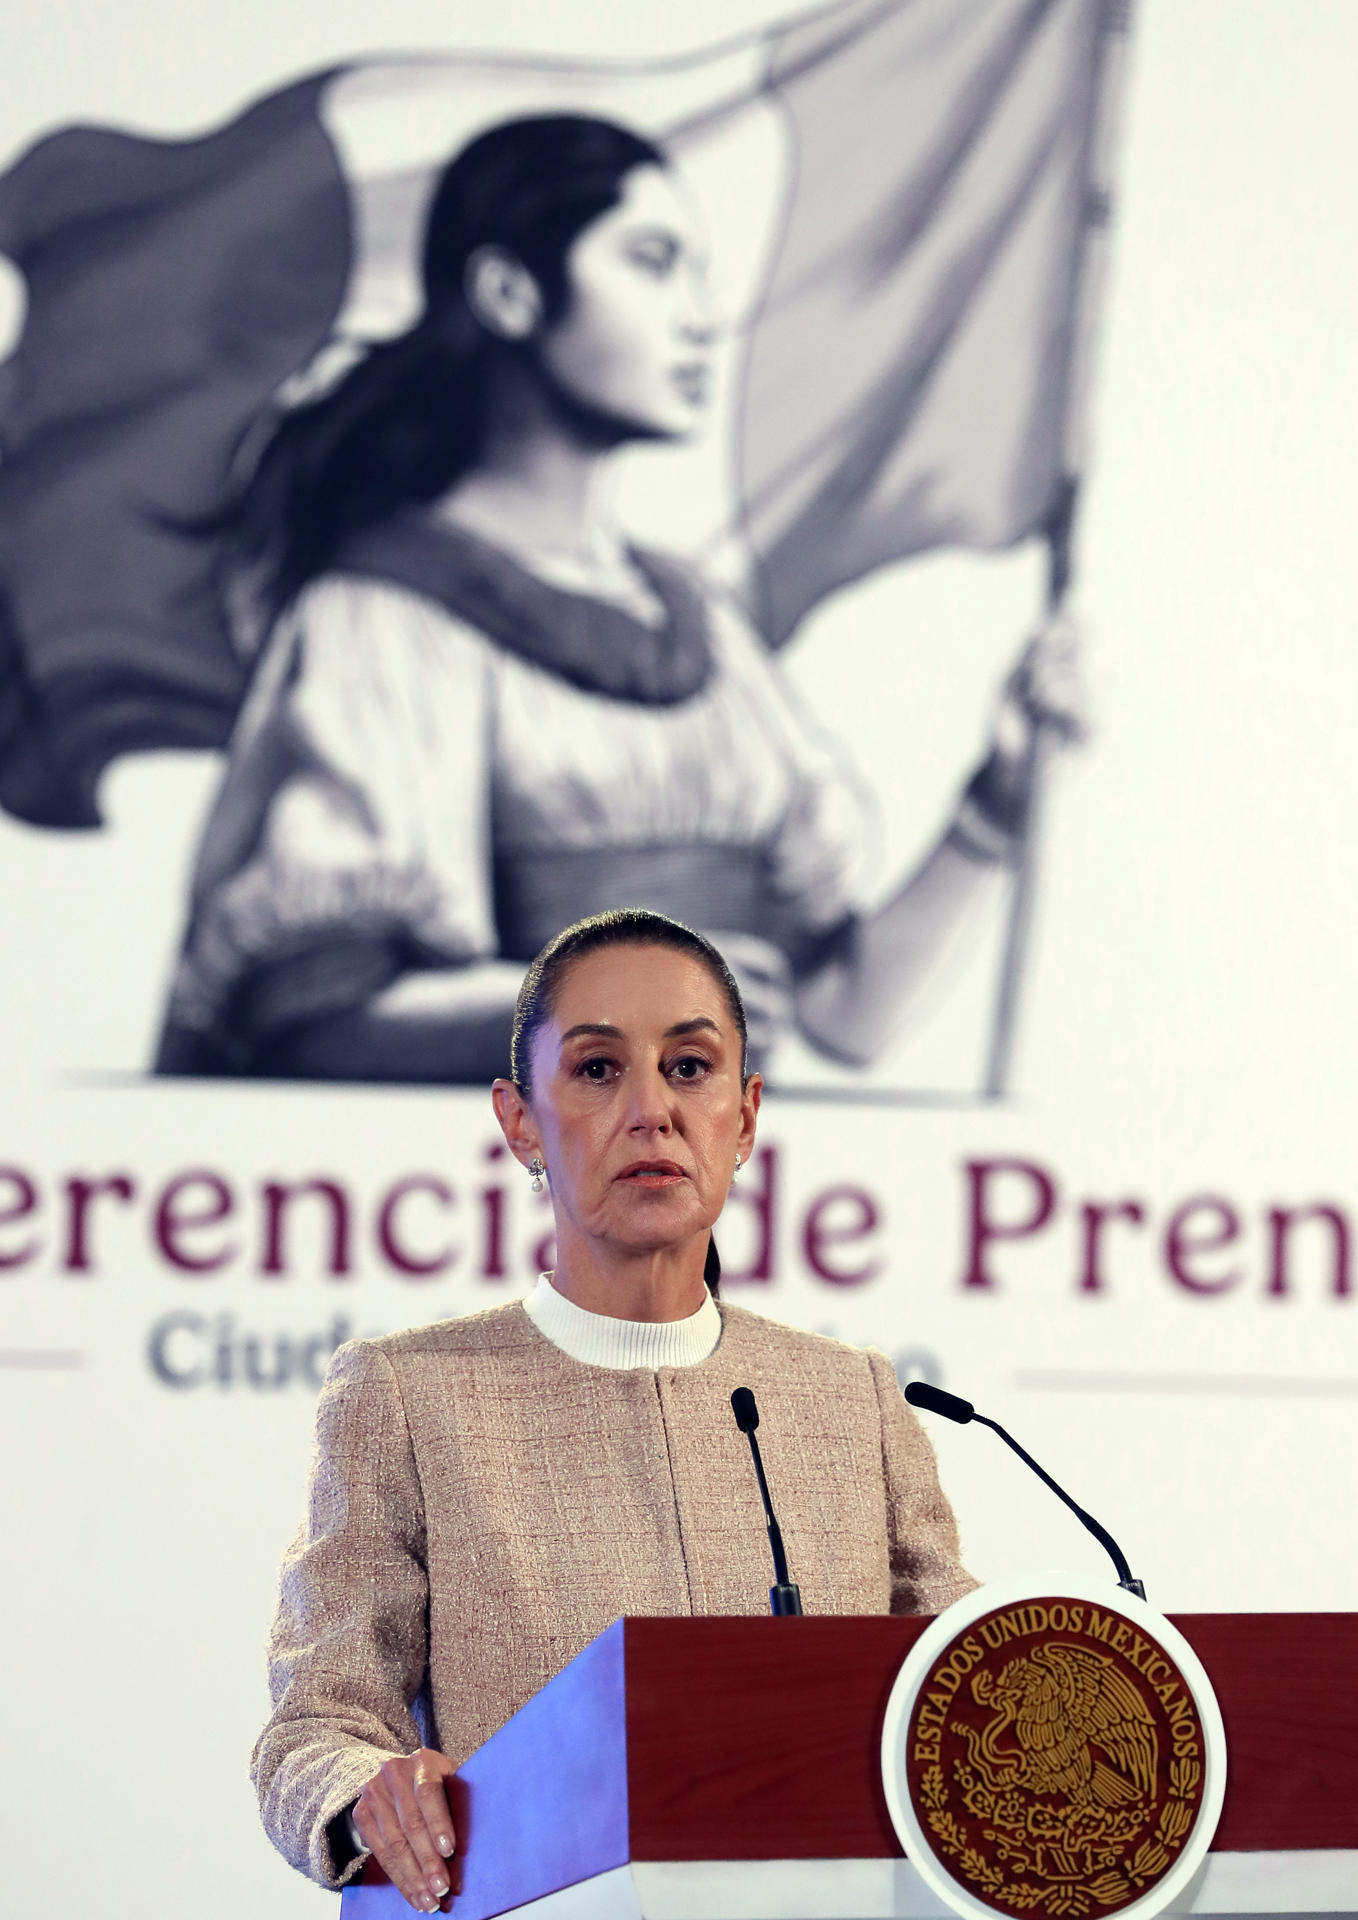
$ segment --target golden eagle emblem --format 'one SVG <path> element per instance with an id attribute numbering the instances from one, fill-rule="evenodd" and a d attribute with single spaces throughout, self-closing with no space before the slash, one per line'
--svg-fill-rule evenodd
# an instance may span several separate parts
<path id="1" fill-rule="evenodd" d="M 1077 1645 L 1057 1642 L 1039 1646 L 1026 1656 L 1008 1662 L 997 1675 L 983 1669 L 971 1681 L 974 1700 L 994 1710 L 984 1729 L 964 1728 L 972 1763 L 988 1790 L 1063 1796 L 1076 1807 L 1118 1808 L 1153 1797 L 1159 1747 L 1154 1720 L 1141 1695 L 1108 1655 Z"/>
<path id="2" fill-rule="evenodd" d="M 957 1882 L 998 1913 L 1050 1920 L 1109 1919 L 1158 1884 L 1181 1856 L 1202 1800 L 1204 1744 L 1201 1720 L 1181 1670 L 1149 1626 L 1093 1604 L 1054 1596 L 1015 1602 L 980 1615 L 932 1657 L 910 1708 L 907 1768 L 912 1805 L 928 1845 Z"/>

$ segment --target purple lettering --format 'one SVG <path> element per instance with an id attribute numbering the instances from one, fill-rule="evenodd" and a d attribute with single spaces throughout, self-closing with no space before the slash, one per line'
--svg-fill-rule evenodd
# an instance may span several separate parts
<path id="1" fill-rule="evenodd" d="M 103 1195 L 127 1204 L 135 1197 L 136 1187 L 134 1179 L 127 1174 L 115 1174 L 101 1178 L 89 1179 L 73 1175 L 65 1181 L 67 1205 L 67 1240 L 62 1264 L 67 1271 L 85 1272 L 91 1269 L 90 1224 L 94 1202 Z"/>
<path id="2" fill-rule="evenodd" d="M 330 1231 L 329 1272 L 337 1276 L 350 1272 L 350 1209 L 347 1193 L 333 1180 L 317 1178 L 294 1183 L 266 1182 L 262 1189 L 265 1211 L 265 1244 L 261 1273 L 284 1274 L 288 1271 L 284 1250 L 283 1225 L 286 1211 L 297 1198 L 314 1196 L 328 1203 Z"/>
<path id="3" fill-rule="evenodd" d="M 481 1189 L 480 1196 L 485 1218 L 480 1275 L 484 1280 L 498 1280 L 506 1277 L 507 1271 L 504 1248 L 505 1190 L 501 1185 L 488 1185 Z M 488 1162 L 499 1162 L 508 1150 L 503 1142 L 497 1142 L 486 1148 L 485 1157 Z"/>
<path id="4" fill-rule="evenodd" d="M 1187 1290 L 1198 1295 L 1218 1294 L 1236 1285 L 1243 1276 L 1240 1268 L 1230 1268 L 1214 1276 L 1189 1263 L 1201 1256 L 1219 1252 L 1239 1238 L 1241 1224 L 1238 1213 L 1228 1201 L 1214 1196 L 1197 1196 L 1181 1204 L 1170 1218 L 1165 1231 L 1165 1259 L 1170 1272 L 1176 1281 Z"/>
<path id="5" fill-rule="evenodd" d="M 238 1248 L 229 1242 L 213 1251 L 190 1252 L 182 1243 L 182 1237 L 219 1223 L 230 1216 L 235 1208 L 235 1196 L 224 1179 L 208 1170 L 191 1170 L 176 1177 L 165 1186 L 155 1210 L 152 1240 L 164 1258 L 182 1271 L 199 1274 L 215 1271 L 232 1259 Z M 205 1190 L 206 1197 L 198 1204 L 180 1205 L 182 1197 L 189 1196 L 195 1187 Z"/>
<path id="6" fill-rule="evenodd" d="M 397 1234 L 397 1215 L 405 1200 L 413 1194 L 422 1193 L 430 1196 L 444 1209 L 454 1204 L 455 1195 L 444 1182 L 432 1175 L 414 1175 L 400 1181 L 387 1194 L 378 1210 L 376 1228 L 378 1245 L 386 1261 L 401 1273 L 411 1277 L 427 1278 L 445 1271 L 453 1264 L 457 1256 L 452 1246 L 445 1246 L 440 1252 L 418 1255 L 402 1243 Z"/>
<path id="7" fill-rule="evenodd" d="M 1102 1292 L 1105 1284 L 1101 1264 L 1103 1244 L 1103 1230 L 1106 1224 L 1117 1219 L 1124 1219 L 1135 1225 L 1144 1224 L 1146 1215 L 1143 1205 L 1133 1199 L 1114 1202 L 1085 1202 L 1081 1209 L 1083 1224 L 1083 1262 L 1079 1290 L 1092 1293 Z"/>
<path id="8" fill-rule="evenodd" d="M 0 1180 L 13 1189 L 14 1198 L 0 1208 L 0 1227 L 28 1218 L 38 1207 L 38 1192 L 29 1176 L 15 1167 L 0 1168 Z M 13 1271 L 25 1265 L 37 1256 L 41 1243 L 35 1238 L 30 1238 L 19 1246 L 0 1253 L 0 1271 Z"/>
<path id="9" fill-rule="evenodd" d="M 744 1206 L 752 1214 L 755 1233 L 753 1258 L 743 1267 L 730 1266 L 723 1260 L 723 1282 L 769 1282 L 774 1274 L 775 1226 L 781 1171 L 778 1146 L 756 1149 L 738 1181 L 731 1186 L 724 1212 L 729 1215 L 733 1206 Z"/>
<path id="10" fill-rule="evenodd" d="M 966 1163 L 969 1186 L 969 1248 L 966 1268 L 961 1283 L 965 1287 L 994 1289 L 999 1284 L 987 1261 L 987 1252 L 992 1242 L 1013 1242 L 1040 1232 L 1051 1219 L 1057 1201 L 1054 1181 L 1043 1168 L 1031 1162 L 1015 1158 L 997 1158 Z M 995 1196 L 991 1189 L 1008 1176 L 1025 1184 L 1019 1198 L 1028 1202 L 1014 1217 L 1002 1219 L 995 1217 Z"/>
<path id="11" fill-rule="evenodd" d="M 827 1189 L 808 1208 L 803 1231 L 803 1248 L 807 1264 L 818 1277 L 835 1286 L 855 1286 L 868 1282 L 883 1270 L 883 1261 L 870 1258 L 851 1266 L 832 1261 L 834 1251 L 860 1242 L 879 1228 L 879 1209 L 871 1194 L 856 1186 L 844 1185 Z"/>
<path id="12" fill-rule="evenodd" d="M 1271 1249 L 1270 1270 L 1267 1291 L 1270 1295 L 1285 1296 L 1289 1290 L 1290 1276 L 1288 1260 L 1291 1230 L 1295 1224 L 1313 1221 L 1323 1222 L 1329 1226 L 1332 1249 L 1331 1288 L 1336 1297 L 1347 1297 L 1351 1292 L 1350 1269 L 1350 1228 L 1346 1215 L 1335 1206 L 1316 1203 L 1301 1207 L 1273 1207 L 1268 1210 Z"/>

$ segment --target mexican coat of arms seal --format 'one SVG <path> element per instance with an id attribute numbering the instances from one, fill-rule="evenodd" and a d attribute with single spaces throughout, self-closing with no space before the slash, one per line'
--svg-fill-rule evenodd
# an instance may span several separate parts
<path id="1" fill-rule="evenodd" d="M 1183 1635 L 1143 1603 L 1118 1590 L 1060 1575 L 982 1588 L 940 1616 L 914 1649 L 894 1688 L 884 1731 L 883 1762 L 888 1801 L 906 1854 L 955 1910 L 970 1915 L 1149 1916 L 1167 1905 L 1202 1861 L 1216 1824 L 1224 1781 L 1224 1736 L 1210 1683 Z"/>

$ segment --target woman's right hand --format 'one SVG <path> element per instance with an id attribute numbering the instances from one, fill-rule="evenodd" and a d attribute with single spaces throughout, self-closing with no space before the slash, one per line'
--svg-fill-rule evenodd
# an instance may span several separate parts
<path id="1" fill-rule="evenodd" d="M 435 1912 L 452 1888 L 449 1861 L 455 1850 L 456 1837 L 447 1790 L 455 1771 L 444 1755 L 424 1746 L 410 1756 L 390 1758 L 368 1782 L 353 1809 L 353 1822 L 365 1846 L 411 1906 L 424 1914 Z"/>

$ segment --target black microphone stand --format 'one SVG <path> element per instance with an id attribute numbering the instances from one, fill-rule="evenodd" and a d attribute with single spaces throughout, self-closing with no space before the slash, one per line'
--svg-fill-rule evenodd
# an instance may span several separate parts
<path id="1" fill-rule="evenodd" d="M 748 1438 L 759 1488 L 775 1571 L 775 1584 L 770 1590 L 771 1613 L 775 1616 L 799 1616 L 803 1613 L 799 1587 L 790 1580 L 781 1532 L 773 1511 L 760 1451 L 755 1433 L 760 1419 L 751 1389 L 741 1387 L 732 1391 L 731 1402 L 737 1424 Z"/>

